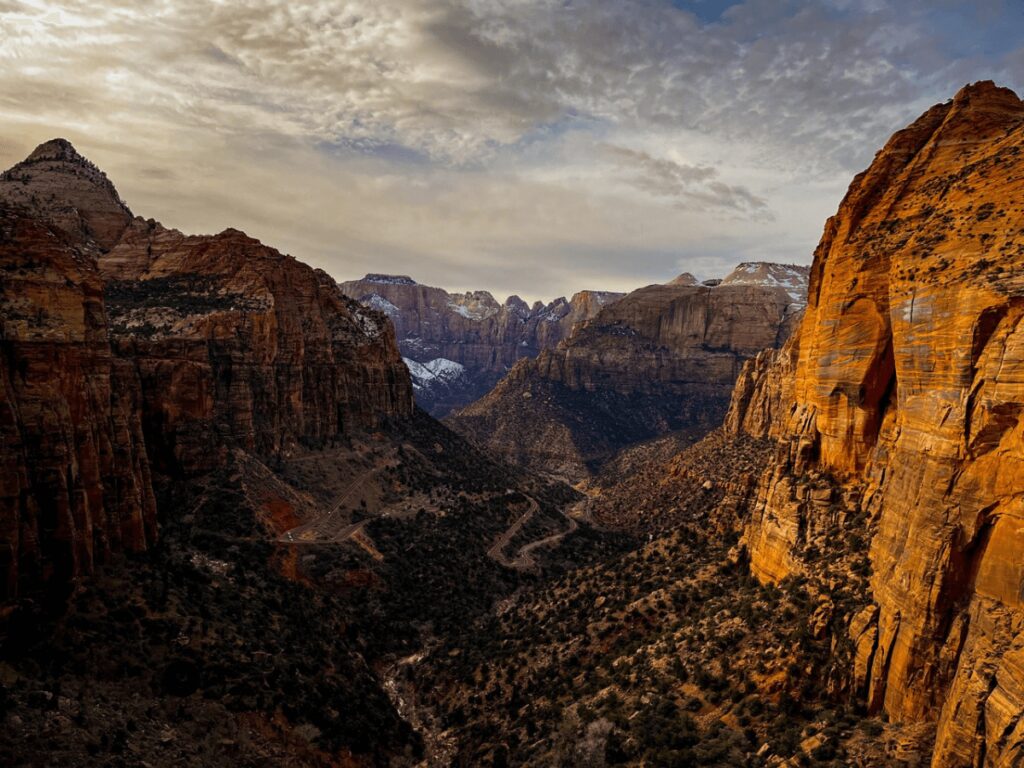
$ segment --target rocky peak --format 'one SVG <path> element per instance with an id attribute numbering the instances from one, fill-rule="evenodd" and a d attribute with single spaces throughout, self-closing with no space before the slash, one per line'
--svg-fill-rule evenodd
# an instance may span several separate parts
<path id="1" fill-rule="evenodd" d="M 38 145 L 34 151 L 26 158 L 25 163 L 29 163 L 47 160 L 55 160 L 78 163 L 78 164 L 92 166 L 92 164 L 81 155 L 77 151 L 71 142 L 63 138 L 55 138 Z"/>
<path id="2" fill-rule="evenodd" d="M 490 293 L 486 291 L 479 290 L 477 291 L 469 291 L 463 294 L 452 294 L 448 305 L 452 310 L 469 320 L 479 320 L 490 317 L 498 313 L 501 307 Z"/>
<path id="3" fill-rule="evenodd" d="M 117 242 L 134 217 L 105 173 L 79 153 L 68 140 L 57 138 L 41 144 L 25 159 L 0 175 L 0 199 L 28 208 L 54 224 L 76 240 L 108 250 Z"/>
<path id="4" fill-rule="evenodd" d="M 625 296 L 627 294 L 620 292 L 589 290 L 580 291 L 574 294 L 570 300 L 570 304 L 577 305 L 586 302 L 595 302 L 601 305 L 607 304 L 617 300 Z"/>
<path id="5" fill-rule="evenodd" d="M 724 286 L 729 285 L 745 285 L 782 288 L 787 292 L 794 303 L 805 305 L 810 267 L 799 265 L 764 262 L 745 262 L 738 265 L 720 284 Z"/>
<path id="6" fill-rule="evenodd" d="M 688 272 L 684 272 L 665 284 L 672 286 L 697 286 L 699 283 L 695 276 Z"/>
<path id="7" fill-rule="evenodd" d="M 524 317 L 528 316 L 530 312 L 530 308 L 524 300 L 517 295 L 512 295 L 507 298 L 504 306 L 510 311 L 520 317 Z"/>
<path id="8" fill-rule="evenodd" d="M 1012 89 L 995 85 L 990 79 L 965 85 L 953 98 L 952 103 L 954 110 L 968 110 L 981 111 L 995 108 L 1019 113 L 1021 109 L 1021 100 Z"/>
<path id="9" fill-rule="evenodd" d="M 401 275 L 393 275 L 378 273 L 368 273 L 362 280 L 362 282 L 374 283 L 386 285 L 398 285 L 413 286 L 418 283 L 409 276 Z"/>
<path id="10" fill-rule="evenodd" d="M 931 138 L 931 143 L 964 140 L 976 141 L 989 139 L 1004 135 L 1015 124 L 1024 119 L 1024 105 L 1013 90 L 997 86 L 990 81 L 982 81 L 964 86 L 951 101 L 941 106 L 947 110 L 944 120 Z"/>

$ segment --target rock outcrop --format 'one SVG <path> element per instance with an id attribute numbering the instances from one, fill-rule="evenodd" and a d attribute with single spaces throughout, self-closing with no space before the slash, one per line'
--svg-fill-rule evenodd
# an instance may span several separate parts
<path id="1" fill-rule="evenodd" d="M 0 202 L 0 493 L 0 603 L 35 585 L 65 584 L 122 551 L 141 551 L 156 538 L 156 512 L 142 427 L 138 381 L 131 363 L 112 354 L 103 297 L 103 283 L 93 258 L 63 232 L 20 209 Z"/>
<path id="2" fill-rule="evenodd" d="M 317 447 L 386 419 L 410 417 L 413 410 L 412 387 L 387 317 L 346 297 L 331 278 L 232 229 L 213 236 L 187 236 L 133 216 L 105 175 L 61 139 L 42 144 L 28 159 L 0 176 L 0 259 L 3 263 L 0 347 L 0 466 L 0 600 L 47 584 L 62 585 L 118 552 L 143 550 L 155 538 L 156 518 L 151 471 L 174 476 L 193 476 L 221 466 L 228 451 L 240 448 L 264 460 L 274 460 L 302 447 Z"/>
<path id="3" fill-rule="evenodd" d="M 189 236 L 137 218 L 116 246 L 98 260 L 106 281 L 106 296 L 115 348 L 122 357 L 132 360 L 142 383 L 151 457 L 163 471 L 202 472 L 215 462 L 216 453 L 237 446 L 267 460 L 303 447 L 321 446 L 351 430 L 374 427 L 386 416 L 408 417 L 412 410 L 412 390 L 387 317 L 344 296 L 332 278 L 233 229 L 213 236 Z"/>
<path id="4" fill-rule="evenodd" d="M 83 156 L 65 139 L 55 139 L 39 145 L 26 159 L 0 175 L 0 198 L 37 212 L 76 241 L 87 241 L 105 250 L 115 245 L 134 217 L 105 174 Z"/>
<path id="5" fill-rule="evenodd" d="M 595 291 L 579 291 L 569 300 L 559 298 L 548 304 L 537 302 L 531 307 L 517 296 L 511 296 L 501 305 L 487 291 L 475 291 L 459 294 L 419 284 L 407 276 L 368 274 L 363 279 L 342 283 L 341 288 L 345 294 L 387 315 L 394 325 L 402 355 L 414 363 L 451 372 L 456 365 L 463 368 L 457 380 L 450 377 L 440 382 L 430 376 L 416 376 L 418 368 L 412 367 L 417 402 L 431 414 L 440 417 L 481 397 L 520 359 L 536 357 L 541 350 L 552 348 L 569 335 L 575 327 L 593 317 L 604 307 L 618 300 L 623 294 Z"/>
<path id="6" fill-rule="evenodd" d="M 837 516 L 861 514 L 869 519 L 870 590 L 874 603 L 849 621 L 855 686 L 871 712 L 884 712 L 892 721 L 937 723 L 933 766 L 1012 766 L 1024 759 L 1024 557 L 1024 243 L 1024 104 L 1009 90 L 978 82 L 894 135 L 867 170 L 855 178 L 837 213 L 827 224 L 812 267 L 809 302 L 796 339 L 781 351 L 761 354 L 743 370 L 726 427 L 779 440 L 778 458 L 766 471 L 745 537 L 755 575 L 773 582 L 806 568 L 803 551 L 812 533 L 836 524 Z M 824 477 L 844 496 L 809 492 Z"/>
<path id="7" fill-rule="evenodd" d="M 683 276 L 668 284 L 643 287 L 606 308 L 555 349 L 543 352 L 534 360 L 521 361 L 488 396 L 448 418 L 451 425 L 474 440 L 524 465 L 577 478 L 588 473 L 623 447 L 673 430 L 691 430 L 696 438 L 717 426 L 725 413 L 735 381 L 744 361 L 764 348 L 779 346 L 786 338 L 802 306 L 785 287 L 773 283 L 705 286 Z M 791 267 L 794 275 L 807 268 Z"/>

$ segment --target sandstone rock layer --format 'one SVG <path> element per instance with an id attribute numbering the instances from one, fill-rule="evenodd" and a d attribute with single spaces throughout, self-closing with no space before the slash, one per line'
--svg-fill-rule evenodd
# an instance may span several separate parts
<path id="1" fill-rule="evenodd" d="M 189 236 L 136 219 L 117 245 L 98 260 L 107 282 L 106 294 L 115 346 L 121 356 L 133 361 L 144 389 L 144 416 L 152 442 L 152 457 L 164 471 L 202 472 L 218 461 L 210 446 L 242 448 L 266 459 L 304 447 L 320 446 L 349 431 L 377 426 L 382 417 L 408 417 L 413 410 L 411 384 L 399 356 L 392 327 L 384 314 L 365 308 L 342 294 L 333 279 L 233 229 L 214 236 Z"/>
<path id="2" fill-rule="evenodd" d="M 933 766 L 1011 766 L 1024 760 L 1024 702 L 1020 658 L 1024 632 L 1024 322 L 1024 104 L 1010 91 L 982 82 L 963 89 L 951 102 L 933 107 L 908 128 L 895 134 L 871 165 L 854 180 L 836 215 L 828 221 L 812 267 L 808 307 L 796 340 L 782 351 L 760 355 L 744 370 L 726 423 L 729 428 L 780 440 L 778 458 L 762 479 L 759 501 L 745 534 L 755 574 L 774 581 L 801 569 L 801 546 L 828 506 L 815 506 L 805 491 L 811 475 L 826 474 L 839 481 L 871 521 L 871 587 L 876 605 L 849 628 L 856 647 L 855 674 L 870 709 L 904 721 L 938 721 Z"/>
<path id="3" fill-rule="evenodd" d="M 433 386 L 430 377 L 420 380 L 414 375 L 417 401 L 433 415 L 440 417 L 481 397 L 520 359 L 536 357 L 541 350 L 553 348 L 582 323 L 594 317 L 604 307 L 620 299 L 622 294 L 598 291 L 580 291 L 567 301 L 563 296 L 546 305 L 537 301 L 532 307 L 516 296 L 511 296 L 502 305 L 487 291 L 476 291 L 459 294 L 419 284 L 407 276 L 371 274 L 361 279 L 340 284 L 345 294 L 387 314 L 394 325 L 402 355 L 415 363 L 437 366 L 449 361 L 465 368 L 457 382 L 449 381 L 445 387 Z"/>
<path id="4" fill-rule="evenodd" d="M 139 386 L 132 365 L 112 354 L 103 297 L 103 283 L 92 258 L 60 231 L 17 209 L 0 205 L 0 381 L 0 602 L 19 593 L 23 585 L 64 584 L 121 551 L 141 551 L 156 538 L 156 514 L 139 405 Z"/>

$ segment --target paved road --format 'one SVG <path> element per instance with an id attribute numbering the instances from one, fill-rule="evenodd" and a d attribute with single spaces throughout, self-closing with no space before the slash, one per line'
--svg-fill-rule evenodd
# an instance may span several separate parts
<path id="1" fill-rule="evenodd" d="M 537 564 L 532 555 L 535 550 L 542 547 L 556 546 L 564 537 L 576 531 L 579 527 L 578 522 L 563 511 L 563 514 L 569 522 L 569 527 L 564 531 L 535 541 L 527 544 L 520 548 L 517 558 L 513 563 L 513 567 L 525 569 L 533 567 Z"/>
<path id="2" fill-rule="evenodd" d="M 536 563 L 532 553 L 542 547 L 552 547 L 558 544 L 566 536 L 576 531 L 579 527 L 579 522 L 566 511 L 562 511 L 568 522 L 568 528 L 562 532 L 545 537 L 523 545 L 518 551 L 514 559 L 509 559 L 503 552 L 511 541 L 539 509 L 538 503 L 531 497 L 527 497 L 530 504 L 529 509 L 521 516 L 504 532 L 497 538 L 487 554 L 504 566 L 524 570 L 535 567 Z"/>
<path id="3" fill-rule="evenodd" d="M 521 567 L 515 565 L 515 561 L 509 560 L 503 552 L 511 541 L 539 509 L 538 503 L 531 497 L 527 497 L 530 506 L 525 513 L 521 516 L 505 531 L 499 535 L 486 554 L 506 567 Z"/>

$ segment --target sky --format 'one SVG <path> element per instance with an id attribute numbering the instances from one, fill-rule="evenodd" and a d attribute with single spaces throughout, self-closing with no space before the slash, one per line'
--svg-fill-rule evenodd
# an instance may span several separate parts
<path id="1" fill-rule="evenodd" d="M 0 0 L 0 167 L 10 167 L 46 139 L 63 136 L 106 171 L 135 213 L 193 234 L 238 228 L 345 281 L 370 272 L 396 273 L 451 290 L 488 289 L 496 295 L 545 300 L 582 289 L 628 290 L 689 271 L 703 278 L 721 276 L 742 260 L 809 264 L 814 247 L 854 174 L 864 169 L 887 138 L 934 103 L 945 101 L 967 82 L 990 79 L 1024 93 L 1024 2 L 1008 1 L 730 0 L 149 0 Z"/>

